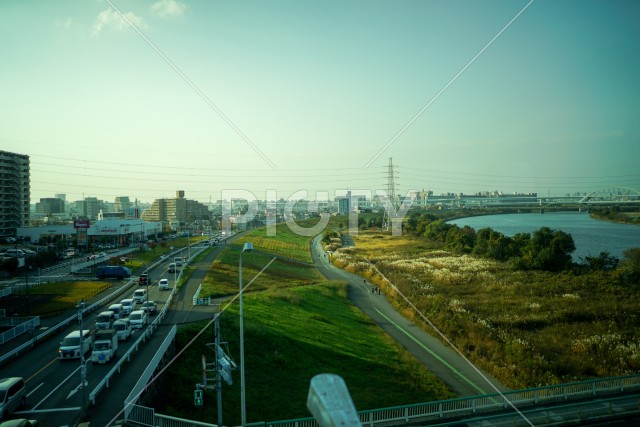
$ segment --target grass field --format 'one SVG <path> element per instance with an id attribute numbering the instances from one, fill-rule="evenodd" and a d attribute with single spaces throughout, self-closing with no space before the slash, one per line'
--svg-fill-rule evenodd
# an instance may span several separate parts
<path id="1" fill-rule="evenodd" d="M 410 356 L 349 302 L 346 296 L 347 284 L 321 281 L 309 286 L 271 289 L 246 295 L 244 300 L 245 318 L 245 344 L 247 412 L 249 421 L 262 421 L 311 416 L 306 407 L 309 382 L 314 375 L 327 372 L 338 374 L 344 378 L 358 410 L 394 406 L 453 397 L 452 393 L 414 358 Z M 170 387 L 173 393 L 159 393 L 154 403 L 157 412 L 211 422 L 216 419 L 215 392 L 205 392 L 205 405 L 200 408 L 193 407 L 193 389 L 202 379 L 201 356 L 206 355 L 208 362 L 213 360 L 213 353 L 205 344 L 213 341 L 212 330 L 208 330 L 178 360 L 163 378 L 161 388 Z M 221 337 L 228 342 L 228 352 L 238 362 L 239 357 L 237 304 L 232 304 L 221 316 Z M 240 425 L 239 373 L 235 370 L 233 386 L 223 385 L 224 423 L 230 425 Z M 176 346 L 181 349 L 205 324 L 200 323 L 180 327 Z"/>
<path id="2" fill-rule="evenodd" d="M 239 255 L 245 242 L 252 242 L 255 251 L 243 254 L 243 283 L 248 283 L 274 257 L 278 257 L 261 276 L 261 280 L 257 281 L 248 288 L 246 292 L 251 292 L 268 289 L 306 285 L 317 282 L 322 277 L 315 268 L 311 266 L 310 243 L 310 238 L 293 233 L 285 223 L 278 223 L 275 236 L 266 236 L 266 228 L 260 228 L 247 233 L 226 248 L 211 266 L 203 284 L 202 297 L 218 297 L 232 294 L 238 291 L 239 282 L 238 273 L 238 265 Z M 312 226 L 316 221 L 308 221 L 300 223 L 306 227 Z"/>
<path id="3" fill-rule="evenodd" d="M 333 258 L 336 265 L 358 273 L 381 286 L 405 315 L 419 322 L 416 313 L 399 297 L 401 292 L 471 359 L 511 388 L 521 388 L 601 377 L 614 376 L 640 372 L 640 288 L 616 286 L 605 271 L 578 276 L 571 273 L 553 273 L 538 271 L 514 271 L 501 263 L 429 249 L 421 239 L 414 237 L 392 237 L 387 235 L 362 233 L 355 239 L 356 247 L 340 249 Z M 398 288 L 398 293 L 365 261 L 368 260 Z"/>
<path id="4" fill-rule="evenodd" d="M 63 311 L 71 309 L 76 306 L 78 300 L 87 300 L 92 297 L 109 288 L 111 284 L 107 282 L 99 281 L 79 281 L 75 282 L 54 282 L 36 285 L 30 285 L 28 294 L 29 298 L 29 315 L 45 317 L 49 315 L 55 315 Z M 21 288 L 21 292 L 13 297 L 10 303 L 14 307 L 2 307 L 16 310 L 22 315 L 26 315 L 27 299 L 27 295 L 24 288 Z"/>

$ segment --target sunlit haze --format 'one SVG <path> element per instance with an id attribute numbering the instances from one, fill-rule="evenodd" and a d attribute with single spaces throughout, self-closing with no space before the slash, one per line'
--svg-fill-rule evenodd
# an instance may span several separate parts
<path id="1" fill-rule="evenodd" d="M 611 186 L 640 188 L 640 24 L 640 2 L 616 0 L 348 1 L 216 1 L 46 0 L 0 2 L 0 149 L 31 156 L 31 202 L 63 192 L 69 201 L 89 196 L 112 202 L 118 195 L 149 202 L 184 189 L 186 197 L 204 202 L 219 199 L 224 190 L 245 189 L 263 200 L 268 189 L 285 199 L 298 190 L 330 192 L 387 189 L 390 157 L 394 160 L 396 193 L 418 190 L 472 194 L 485 191 L 526 192 L 554 195 L 592 191 Z"/>

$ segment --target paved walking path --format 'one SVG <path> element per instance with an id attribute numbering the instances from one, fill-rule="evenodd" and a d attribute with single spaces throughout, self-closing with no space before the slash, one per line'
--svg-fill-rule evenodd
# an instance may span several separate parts
<path id="1" fill-rule="evenodd" d="M 384 330 L 411 353 L 432 372 L 448 385 L 455 393 L 462 397 L 493 393 L 497 390 L 504 391 L 509 390 L 494 378 L 481 370 L 475 368 L 460 355 L 398 313 L 383 294 L 371 293 L 372 284 L 355 274 L 336 268 L 331 264 L 318 236 L 312 240 L 311 247 L 312 257 L 316 266 L 326 278 L 334 280 L 346 280 L 349 284 L 349 297 L 356 306 L 373 320 Z"/>

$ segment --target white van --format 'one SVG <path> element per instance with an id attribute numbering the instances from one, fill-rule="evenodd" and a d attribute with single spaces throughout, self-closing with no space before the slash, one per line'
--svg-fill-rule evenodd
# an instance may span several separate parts
<path id="1" fill-rule="evenodd" d="M 81 354 L 86 354 L 91 348 L 93 342 L 91 332 L 90 330 L 83 330 L 81 335 L 81 330 L 76 330 L 67 335 L 61 343 L 58 351 L 60 359 L 65 359 L 80 358 Z M 82 351 L 80 343 L 82 337 Z"/>
<path id="2" fill-rule="evenodd" d="M 113 329 L 116 330 L 117 334 L 118 340 L 122 341 L 126 341 L 128 339 L 132 332 L 131 324 L 129 319 L 121 319 L 116 321 L 113 325 Z"/>
<path id="3" fill-rule="evenodd" d="M 183 263 L 183 258 L 181 257 L 175 257 L 174 260 L 175 265 L 178 267 L 182 267 Z"/>
<path id="4" fill-rule="evenodd" d="M 126 315 L 130 314 L 135 308 L 135 302 L 132 298 L 128 298 L 120 301 L 120 303 L 123 307 L 123 314 Z"/>
<path id="5" fill-rule="evenodd" d="M 23 378 L 19 377 L 11 377 L 9 378 L 0 379 L 0 420 L 20 407 L 24 406 L 26 399 L 26 390 Z"/>
<path id="6" fill-rule="evenodd" d="M 147 290 L 143 288 L 141 288 L 134 291 L 133 298 L 136 303 L 141 304 L 147 301 Z"/>
<path id="7" fill-rule="evenodd" d="M 118 303 L 117 304 L 113 304 L 109 306 L 108 310 L 113 312 L 115 316 L 115 320 L 117 320 L 124 316 L 124 312 L 123 314 L 124 309 L 122 304 Z"/>
<path id="8" fill-rule="evenodd" d="M 102 312 L 97 316 L 95 326 L 97 330 L 106 329 L 111 329 L 113 324 L 116 319 L 113 311 L 106 311 Z"/>

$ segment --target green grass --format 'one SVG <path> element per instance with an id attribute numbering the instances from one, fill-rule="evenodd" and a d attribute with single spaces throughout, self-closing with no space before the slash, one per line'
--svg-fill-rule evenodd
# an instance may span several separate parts
<path id="1" fill-rule="evenodd" d="M 322 282 L 312 286 L 273 289 L 244 296 L 244 308 L 247 414 L 249 422 L 309 417 L 306 402 L 311 377 L 321 373 L 334 373 L 344 378 L 358 410 L 371 409 L 454 397 L 443 384 L 425 369 L 416 359 L 409 355 L 348 301 L 346 283 Z M 214 391 L 206 391 L 204 408 L 193 407 L 193 392 L 196 383 L 201 382 L 201 355 L 206 355 L 208 361 L 213 361 L 213 353 L 205 344 L 213 341 L 212 331 L 208 330 L 179 358 L 177 363 L 164 375 L 162 389 L 171 386 L 172 393 L 160 393 L 154 404 L 156 412 L 210 422 L 217 419 Z M 222 314 L 221 333 L 223 339 L 228 341 L 229 354 L 239 363 L 238 324 L 238 306 L 234 303 Z M 239 425 L 239 372 L 235 371 L 233 386 L 223 385 L 224 423 L 231 425 Z M 207 322 L 180 327 L 176 346 L 181 349 Z"/>
<path id="2" fill-rule="evenodd" d="M 268 289 L 306 285 L 314 283 L 322 277 L 315 268 L 309 265 L 281 259 L 276 259 L 260 276 L 259 280 L 255 280 L 246 290 L 247 293 Z M 238 292 L 239 285 L 238 268 L 239 256 L 242 244 L 234 244 L 226 247 L 212 264 L 203 283 L 202 295 L 216 297 L 234 294 Z M 243 282 L 245 286 L 272 260 L 273 256 L 255 251 L 243 253 Z"/>

